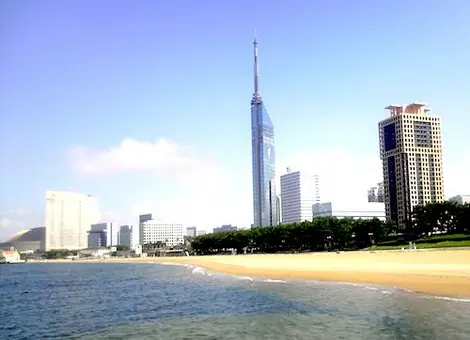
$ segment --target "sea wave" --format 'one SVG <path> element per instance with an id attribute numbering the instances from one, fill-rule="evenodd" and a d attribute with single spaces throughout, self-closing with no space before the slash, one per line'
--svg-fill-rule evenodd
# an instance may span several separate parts
<path id="1" fill-rule="evenodd" d="M 197 266 L 193 268 L 191 273 L 193 274 L 197 274 L 204 275 L 205 277 L 206 273 L 205 270 L 201 267 L 197 267 Z"/>
<path id="2" fill-rule="evenodd" d="M 453 297 L 439 296 L 425 296 L 426 298 L 430 298 L 442 300 L 445 300 L 459 302 L 463 302 L 470 303 L 470 299 L 468 298 L 457 298 Z"/>
<path id="3" fill-rule="evenodd" d="M 237 279 L 242 280 L 246 280 L 252 282 L 254 281 L 254 279 L 248 276 L 239 276 L 235 275 L 234 277 Z"/>
<path id="4" fill-rule="evenodd" d="M 288 282 L 284 280 L 272 279 L 266 279 L 262 280 L 262 282 L 271 283 L 284 283 Z"/>
<path id="5" fill-rule="evenodd" d="M 190 265 L 186 264 L 177 263 L 167 262 L 148 262 L 150 263 L 154 263 L 158 265 L 173 266 L 180 266 L 187 267 Z"/>

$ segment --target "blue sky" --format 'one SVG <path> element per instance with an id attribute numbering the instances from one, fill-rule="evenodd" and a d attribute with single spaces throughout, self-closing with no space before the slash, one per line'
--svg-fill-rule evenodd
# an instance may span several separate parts
<path id="1" fill-rule="evenodd" d="M 282 174 L 286 165 L 296 168 L 310 168 L 325 174 L 321 195 L 329 199 L 363 197 L 367 188 L 380 180 L 377 122 L 386 117 L 385 105 L 424 101 L 443 118 L 445 195 L 470 193 L 470 158 L 468 154 L 470 118 L 470 22 L 470 1 L 331 1 L 327 2 L 301 1 L 280 2 L 247 0 L 229 1 L 23 1 L 3 0 L 0 5 L 2 52 L 0 56 L 0 153 L 1 159 L 0 240 L 18 229 L 43 225 L 45 189 L 86 192 L 98 197 L 104 218 L 135 225 L 138 212 L 150 211 L 165 218 L 176 219 L 208 229 L 227 222 L 248 227 L 252 221 L 251 178 L 250 103 L 252 91 L 252 31 L 257 30 L 260 52 L 260 87 L 268 110 L 275 125 L 278 173 Z"/>

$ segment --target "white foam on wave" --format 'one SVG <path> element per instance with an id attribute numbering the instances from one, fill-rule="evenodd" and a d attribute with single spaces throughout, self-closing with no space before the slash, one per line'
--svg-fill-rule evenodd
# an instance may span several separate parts
<path id="1" fill-rule="evenodd" d="M 286 281 L 284 280 L 268 279 L 264 279 L 263 282 L 270 283 L 286 283 Z"/>
<path id="2" fill-rule="evenodd" d="M 375 291 L 379 289 L 377 287 L 369 286 L 364 287 L 368 290 L 370 290 Z"/>
<path id="3" fill-rule="evenodd" d="M 189 265 L 185 264 L 178 263 L 164 262 L 156 262 L 156 264 L 160 265 L 175 266 L 183 266 L 187 267 Z"/>
<path id="4" fill-rule="evenodd" d="M 366 285 L 362 284 L 349 282 L 337 281 L 315 281 L 309 280 L 309 282 L 321 283 L 328 284 L 332 284 L 348 286 L 359 287 L 363 287 Z"/>
<path id="5" fill-rule="evenodd" d="M 468 298 L 459 298 L 442 296 L 424 295 L 425 294 L 422 295 L 418 293 L 420 298 L 431 299 L 445 300 L 449 301 L 460 302 L 470 303 L 470 299 Z M 416 294 L 416 292 L 412 290 L 404 288 L 396 288 L 404 292 Z"/>
<path id="6" fill-rule="evenodd" d="M 441 296 L 431 296 L 428 298 L 432 298 L 436 299 L 452 301 L 459 302 L 463 302 L 470 303 L 470 299 L 466 298 L 457 298 Z"/>
<path id="7" fill-rule="evenodd" d="M 233 276 L 236 278 L 240 280 L 246 280 L 252 282 L 254 281 L 254 279 L 248 276 Z"/>
<path id="8" fill-rule="evenodd" d="M 381 293 L 384 294 L 388 295 L 392 294 L 392 292 L 384 290 L 382 290 Z"/>
<path id="9" fill-rule="evenodd" d="M 194 267 L 191 273 L 194 274 L 206 275 L 206 273 L 202 267 Z"/>

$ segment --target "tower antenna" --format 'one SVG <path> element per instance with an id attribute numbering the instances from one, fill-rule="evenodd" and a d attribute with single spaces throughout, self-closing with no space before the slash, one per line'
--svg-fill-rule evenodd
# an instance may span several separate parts
<path id="1" fill-rule="evenodd" d="M 254 99 L 260 99 L 261 97 L 260 93 L 259 92 L 259 82 L 258 77 L 259 79 L 258 62 L 258 44 L 256 36 L 256 31 L 255 33 L 255 37 L 253 42 L 254 54 Z"/>

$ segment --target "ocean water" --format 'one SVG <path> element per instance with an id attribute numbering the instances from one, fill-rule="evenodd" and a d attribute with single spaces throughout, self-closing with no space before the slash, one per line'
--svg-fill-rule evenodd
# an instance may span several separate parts
<path id="1" fill-rule="evenodd" d="M 212 273 L 198 267 L 154 264 L 94 264 L 73 263 L 67 264 L 38 263 L 0 266 L 0 339 L 211 339 L 215 340 L 230 339 L 402 339 L 470 339 L 470 300 L 438 298 L 387 287 L 317 282 L 264 280 L 260 278 L 239 277 Z"/>

